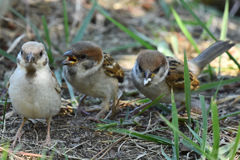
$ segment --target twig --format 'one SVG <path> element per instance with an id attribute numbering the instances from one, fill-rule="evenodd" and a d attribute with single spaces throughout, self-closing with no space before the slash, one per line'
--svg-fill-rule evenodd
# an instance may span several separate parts
<path id="1" fill-rule="evenodd" d="M 86 143 L 90 140 L 83 142 L 71 148 L 65 152 L 65 154 L 70 151 L 83 144 L 85 144 Z"/>
<path id="2" fill-rule="evenodd" d="M 105 156 L 107 152 L 111 149 L 117 144 L 124 139 L 127 135 L 125 135 L 119 139 L 109 147 L 109 146 L 105 148 L 92 158 L 90 159 L 93 160 L 96 158 L 98 157 L 96 156 L 98 156 L 107 149 L 107 151 L 98 159 L 100 159 L 104 156 Z M 110 147 L 109 148 L 109 149 L 106 148 Z"/>

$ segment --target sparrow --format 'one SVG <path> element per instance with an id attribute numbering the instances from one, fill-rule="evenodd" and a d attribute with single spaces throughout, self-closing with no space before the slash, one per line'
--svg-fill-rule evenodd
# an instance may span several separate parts
<path id="1" fill-rule="evenodd" d="M 49 61 L 48 56 L 43 44 L 34 41 L 30 41 L 23 44 L 22 49 L 17 56 L 17 67 L 11 76 L 7 85 L 10 98 L 13 107 L 16 113 L 22 117 L 22 123 L 15 136 L 12 140 L 13 142 L 12 147 L 14 148 L 18 139 L 20 144 L 20 138 L 23 133 L 20 132 L 25 122 L 29 119 L 41 119 L 46 118 L 47 124 L 48 126 L 46 140 L 41 142 L 45 145 L 49 144 L 51 140 L 50 137 L 50 123 L 53 116 L 57 114 L 60 110 L 61 104 L 61 97 L 60 95 L 61 89 L 58 83 L 54 74 L 49 67 L 48 63 Z"/>
<path id="2" fill-rule="evenodd" d="M 184 83 L 184 63 L 183 63 L 175 58 L 163 55 L 163 54 L 155 50 L 144 50 L 139 53 L 131 73 L 132 80 L 134 85 L 138 90 L 141 93 L 148 98 L 152 100 L 156 99 L 163 94 L 165 95 L 158 102 L 170 104 L 171 102 L 171 87 L 174 92 L 174 100 L 183 103 L 185 102 Z M 188 60 L 188 64 L 190 80 L 190 86 L 192 91 L 199 89 L 199 82 L 197 78 L 201 73 L 204 67 L 217 57 L 223 53 L 229 50 L 235 44 L 228 41 L 217 41 L 210 46 L 202 52 L 195 58 L 191 60 Z"/>
<path id="3" fill-rule="evenodd" d="M 63 67 L 63 72 L 66 79 L 76 90 L 83 94 L 97 98 L 103 98 L 101 111 L 94 117 L 94 121 L 99 121 L 99 118 L 109 110 L 109 102 L 113 97 L 112 115 L 112 119 L 114 115 L 116 108 L 117 95 L 118 87 L 118 83 L 122 83 L 124 79 L 124 71 L 114 59 L 108 54 L 102 51 L 100 47 L 94 43 L 89 41 L 80 41 L 70 46 L 70 49 L 62 56 L 67 57 L 61 64 Z"/>

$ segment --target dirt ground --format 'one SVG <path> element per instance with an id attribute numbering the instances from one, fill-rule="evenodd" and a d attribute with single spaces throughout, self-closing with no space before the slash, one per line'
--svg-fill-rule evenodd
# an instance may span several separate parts
<path id="1" fill-rule="evenodd" d="M 162 153 L 161 148 L 168 156 L 172 156 L 173 152 L 172 146 L 158 144 L 144 140 L 111 132 L 100 131 L 95 129 L 98 123 L 88 120 L 89 116 L 94 116 L 98 111 L 89 111 L 98 109 L 101 104 L 101 100 L 90 97 L 86 99 L 83 108 L 88 111 L 90 115 L 80 114 L 76 115 L 75 110 L 71 106 L 69 93 L 65 82 L 62 79 L 62 107 L 61 111 L 58 115 L 54 116 L 51 125 L 51 138 L 53 143 L 49 146 L 43 147 L 37 142 L 45 140 L 47 132 L 47 124 L 45 119 L 30 120 L 26 122 L 23 128 L 24 133 L 22 137 L 20 146 L 16 147 L 18 151 L 9 154 L 9 159 L 38 159 L 46 154 L 48 160 L 53 154 L 53 159 L 90 159 L 97 155 L 95 158 L 104 159 L 165 159 Z M 189 59 L 194 57 L 198 54 L 184 36 L 176 25 L 172 26 L 162 9 L 155 0 L 141 1 L 135 1 L 130 2 L 126 0 L 117 1 L 99 0 L 99 4 L 109 11 L 110 15 L 125 26 L 131 26 L 143 34 L 153 39 L 157 37 L 158 41 L 166 41 L 171 48 L 169 36 L 174 34 L 177 38 L 179 43 L 179 53 L 175 53 L 179 59 L 183 59 L 183 52 L 185 48 Z M 124 83 L 119 85 L 119 94 L 136 91 L 131 81 L 130 72 L 138 53 L 143 47 L 137 45 L 121 50 L 115 50 L 119 46 L 133 44 L 135 41 L 125 33 L 107 20 L 99 13 L 96 11 L 84 35 L 83 40 L 89 40 L 93 41 L 102 47 L 104 51 L 108 51 L 123 67 L 125 72 L 125 78 Z M 59 50 L 63 52 L 67 51 L 65 43 L 62 9 L 62 0 L 26 1 L 17 0 L 11 5 L 14 9 L 26 17 L 30 18 L 33 23 L 41 30 L 40 35 L 44 37 L 43 27 L 40 14 L 46 16 L 51 37 L 52 43 L 60 48 L 53 46 L 52 51 L 58 65 L 63 59 Z M 23 43 L 30 40 L 36 40 L 36 36 L 30 26 L 10 11 L 6 11 L 5 15 L 1 21 L 1 27 L 0 48 L 7 51 L 16 38 L 24 34 L 24 36 L 9 54 L 16 56 L 20 50 Z M 156 107 L 153 106 L 148 110 L 136 118 L 140 125 L 117 126 L 117 127 L 132 130 L 138 132 L 145 132 L 173 140 L 173 133 L 160 118 L 158 114 L 163 112 Z M 239 96 L 240 81 L 220 88 L 217 98 L 219 117 L 238 111 L 240 107 L 240 102 L 230 104 Z M 90 3 L 86 0 L 78 0 L 74 1 L 67 1 L 67 6 L 71 38 L 78 30 L 91 7 Z M 21 118 L 13 111 L 9 98 L 8 100 L 5 122 L 0 130 L 1 135 L 0 154 L 7 148 L 5 146 L 16 133 L 21 123 Z M 6 87 L 6 82 L 17 65 L 6 58 L 1 58 L 0 63 L 0 97 L 3 97 L 0 107 L 0 116 L 3 115 Z M 221 128 L 226 128 L 221 130 L 221 146 L 229 143 L 235 138 L 240 118 L 239 114 L 220 121 Z M 225 68 L 219 76 L 214 76 L 214 81 L 225 79 L 230 79 L 240 75 L 236 66 L 228 58 L 227 54 L 222 55 L 222 68 Z M 135 104 L 133 100 L 145 98 L 142 94 L 134 93 L 126 96 L 122 96 L 119 103 L 120 113 L 127 113 L 127 106 L 131 110 L 141 104 Z M 240 30 L 237 28 L 240 24 L 239 18 L 234 18 L 229 20 L 229 24 L 227 38 L 239 44 Z M 200 37 L 202 30 L 200 26 L 189 26 L 189 30 L 197 42 L 201 51 L 207 48 L 213 41 L 203 41 Z M 220 36 L 222 14 L 216 12 L 210 29 L 216 37 Z M 180 144 L 180 159 L 196 159 L 201 157 L 193 151 Z M 213 89 L 191 95 L 193 98 L 198 99 L 199 94 L 204 95 L 208 104 L 217 89 Z M 174 7 L 182 18 L 191 19 L 188 12 L 178 4 L 174 4 Z M 196 120 L 193 124 L 192 128 L 202 124 L 201 113 L 195 113 L 193 110 L 192 117 Z M 201 8 L 195 11 L 201 19 L 206 20 L 211 16 L 211 12 L 204 12 Z M 229 51 L 240 63 L 239 48 L 238 44 Z M 187 137 L 192 137 L 184 122 L 180 122 L 179 128 Z M 204 73 L 199 78 L 202 85 L 211 81 L 208 74 Z M 212 145 L 211 115 L 209 117 L 208 143 Z M 188 118 L 185 110 L 179 113 L 180 117 Z M 214 67 L 218 67 L 218 59 L 210 64 Z M 114 121 L 120 121 L 120 117 L 115 116 Z M 77 8 L 75 3 L 80 3 L 81 7 Z M 53 71 L 59 69 L 58 67 L 52 67 Z M 80 96 L 80 93 L 75 92 L 75 96 Z M 160 25 L 162 30 L 158 30 Z M 173 27 L 174 31 L 170 31 Z"/>

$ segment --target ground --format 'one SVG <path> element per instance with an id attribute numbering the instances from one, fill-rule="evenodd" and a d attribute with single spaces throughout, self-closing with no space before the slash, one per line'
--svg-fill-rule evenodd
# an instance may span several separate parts
<path id="1" fill-rule="evenodd" d="M 47 131 L 47 124 L 44 119 L 30 120 L 26 122 L 23 128 L 24 133 L 22 137 L 20 146 L 15 148 L 16 152 L 8 151 L 9 158 L 20 159 L 36 159 L 44 155 L 48 155 L 47 159 L 53 155 L 53 159 L 89 159 L 93 158 L 106 159 L 165 159 L 161 150 L 162 148 L 166 154 L 171 157 L 173 153 L 172 146 L 152 142 L 122 134 L 106 131 L 101 131 L 96 129 L 98 123 L 88 120 L 89 116 L 95 115 L 97 111 L 90 111 L 88 110 L 98 108 L 101 104 L 101 100 L 89 96 L 85 101 L 84 109 L 88 111 L 90 115 L 80 114 L 76 115 L 76 110 L 72 108 L 69 93 L 65 82 L 62 78 L 62 107 L 61 111 L 58 115 L 54 116 L 51 125 L 51 134 L 52 144 L 42 148 L 38 141 L 45 140 Z M 183 59 L 183 53 L 185 48 L 189 59 L 196 57 L 197 53 L 192 46 L 181 32 L 178 26 L 173 24 L 174 17 L 167 18 L 159 2 L 154 0 L 142 1 L 127 1 L 125 0 L 117 1 L 98 0 L 99 5 L 103 7 L 110 13 L 112 17 L 125 26 L 134 27 L 137 31 L 150 38 L 157 43 L 166 43 L 157 47 L 165 46 L 171 50 L 179 59 Z M 131 110 L 135 107 L 141 105 L 133 100 L 145 98 L 144 96 L 138 93 L 131 82 L 130 72 L 139 51 L 144 48 L 137 43 L 128 35 L 122 31 L 104 17 L 99 12 L 95 12 L 82 39 L 93 41 L 102 47 L 104 51 L 110 53 L 119 63 L 124 69 L 126 75 L 124 83 L 119 85 L 119 95 L 123 93 L 119 103 L 121 110 L 119 114 L 127 112 L 127 107 Z M 54 70 L 59 70 L 58 66 L 63 59 L 60 52 L 67 52 L 67 47 L 65 42 L 62 6 L 62 1 L 58 0 L 48 1 L 22 1 L 18 0 L 13 2 L 12 7 L 26 18 L 30 18 L 34 25 L 38 26 L 40 36 L 45 37 L 41 16 L 45 15 L 48 25 L 51 40 L 53 45 L 52 50 L 56 64 L 50 67 Z M 33 30 L 30 25 L 10 11 L 6 11 L 5 15 L 1 21 L 1 30 L 0 45 L 2 50 L 7 50 L 12 47 L 10 54 L 14 56 L 20 51 L 22 44 L 30 40 L 37 40 Z M 164 121 L 160 118 L 159 113 L 164 113 L 156 106 L 152 106 L 149 110 L 137 117 L 138 125 L 116 126 L 119 128 L 127 129 L 138 132 L 144 132 L 173 140 L 173 132 L 169 129 Z M 219 117 L 235 112 L 239 110 L 240 102 L 232 103 L 239 94 L 240 81 L 220 88 L 217 97 Z M 70 41 L 79 29 L 91 6 L 88 1 L 67 1 L 67 7 L 70 31 Z M 13 110 L 9 99 L 8 99 L 5 122 L 0 130 L 1 134 L 0 155 L 7 149 L 6 145 L 16 133 L 21 123 L 21 118 Z M 4 115 L 4 106 L 6 89 L 6 85 L 9 77 L 17 65 L 5 57 L 0 59 L 0 93 L 1 97 L 0 112 L 0 116 Z M 221 137 L 220 146 L 230 143 L 235 138 L 240 118 L 238 114 L 219 121 L 222 128 L 220 132 Z M 205 10 L 200 7 L 193 11 L 202 19 L 207 22 L 213 14 L 212 24 L 209 27 L 216 37 L 220 37 L 222 17 L 222 12 L 214 9 L 205 8 Z M 238 16 L 229 20 L 227 39 L 234 41 L 237 45 L 230 50 L 231 55 L 240 62 L 239 51 L 238 47 L 240 32 L 237 27 L 240 23 Z M 222 69 L 220 75 L 216 72 L 213 80 L 218 81 L 222 79 L 231 79 L 238 76 L 239 71 L 232 61 L 224 53 L 221 65 Z M 189 24 L 188 29 L 197 43 L 200 50 L 207 48 L 213 41 L 207 36 L 208 41 L 201 37 L 203 29 L 199 26 Z M 180 149 L 180 159 L 196 159 L 201 157 L 198 154 L 187 148 L 181 144 Z M 194 23 L 188 12 L 179 4 L 173 3 L 175 9 L 182 18 L 190 23 Z M 209 104 L 216 90 L 216 88 L 196 93 L 191 96 L 197 100 L 200 94 L 205 96 L 206 102 Z M 201 113 L 192 111 L 191 114 L 195 121 L 190 128 L 194 128 L 198 125 L 202 125 L 202 118 Z M 212 128 L 211 115 L 209 115 L 208 132 L 208 142 L 212 147 Z M 186 125 L 185 121 L 180 121 L 179 128 L 186 135 L 191 137 L 191 134 Z M 199 78 L 201 84 L 211 83 L 208 73 L 203 73 Z M 176 38 L 178 42 L 178 51 L 175 52 L 172 41 L 172 37 Z M 186 110 L 179 113 L 179 117 L 187 118 Z M 218 68 L 218 58 L 210 66 Z M 120 117 L 115 116 L 114 121 L 120 121 Z M 75 97 L 82 95 L 75 91 Z M 119 49 L 118 46 L 124 46 L 126 49 Z M 80 8 L 76 7 L 79 2 L 81 4 Z M 236 160 L 240 155 L 237 151 Z M 19 37 L 20 42 L 14 41 Z M 3 117 L 0 118 L 0 122 L 2 122 Z M 210 10 L 215 12 L 205 12 Z M 132 94 L 124 94 L 132 92 Z"/>

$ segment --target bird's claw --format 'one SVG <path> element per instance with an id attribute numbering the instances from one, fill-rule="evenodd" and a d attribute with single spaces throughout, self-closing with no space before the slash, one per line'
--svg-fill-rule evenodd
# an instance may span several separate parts
<path id="1" fill-rule="evenodd" d="M 13 140 L 12 147 L 13 149 L 16 145 L 17 140 L 19 140 L 19 144 L 20 143 L 21 137 L 24 133 L 24 131 L 20 132 L 18 131 L 16 134 L 10 141 L 11 143 Z"/>

